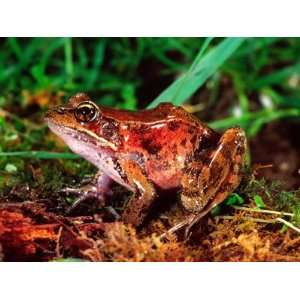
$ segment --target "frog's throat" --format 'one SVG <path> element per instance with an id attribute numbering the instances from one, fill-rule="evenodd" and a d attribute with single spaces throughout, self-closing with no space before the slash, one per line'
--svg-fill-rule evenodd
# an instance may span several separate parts
<path id="1" fill-rule="evenodd" d="M 67 127 L 63 127 L 54 123 L 50 122 L 48 122 L 48 126 L 51 130 L 52 131 L 60 137 L 68 144 L 70 139 L 74 141 L 85 143 L 95 147 L 102 147 L 109 148 L 114 151 L 118 150 L 117 149 L 117 146 L 104 138 L 97 135 L 91 131 L 80 128 L 82 129 Z"/>

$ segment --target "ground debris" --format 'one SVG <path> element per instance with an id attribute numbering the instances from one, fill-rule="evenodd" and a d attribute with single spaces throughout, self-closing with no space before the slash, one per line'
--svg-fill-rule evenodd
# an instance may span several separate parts
<path id="1" fill-rule="evenodd" d="M 143 228 L 137 230 L 131 226 L 116 221 L 103 222 L 105 215 L 101 212 L 83 216 L 68 216 L 64 211 L 60 213 L 50 208 L 48 200 L 44 201 L 4 202 L 0 203 L 0 259 L 4 261 L 59 261 L 72 258 L 90 261 L 148 262 L 160 262 L 173 261 L 177 262 L 208 261 L 300 261 L 300 237 L 298 232 L 275 221 L 277 216 L 273 210 L 270 215 L 256 209 L 251 201 L 240 209 L 227 206 L 222 210 L 225 214 L 216 216 L 208 215 L 192 228 L 191 233 L 188 238 L 184 238 L 184 229 L 172 234 L 168 234 L 163 238 L 160 236 L 186 216 L 178 204 L 162 214 L 152 218 Z M 289 219 L 292 213 L 286 213 L 281 217 Z"/>
<path id="2" fill-rule="evenodd" d="M 170 261 L 175 262 L 183 261 L 187 262 L 192 261 L 196 261 L 202 257 L 202 249 L 191 248 L 181 241 L 178 241 L 176 237 L 172 236 L 167 242 L 161 240 L 158 235 L 154 233 L 147 236 L 140 236 L 132 226 L 125 225 L 119 222 L 115 222 L 108 227 L 101 245 L 101 251 L 106 259 L 110 261 L 141 262 L 166 262 Z"/>
<path id="3" fill-rule="evenodd" d="M 0 231 L 1 259 L 5 261 L 47 261 L 68 256 L 73 256 L 88 260 L 95 261 L 102 260 L 99 252 L 94 250 L 94 240 L 88 236 L 92 234 L 102 234 L 103 230 L 103 225 L 100 220 L 97 220 L 93 217 L 68 217 L 58 216 L 51 213 L 47 212 L 44 206 L 33 202 L 14 203 L 0 204 Z"/>
<path id="4" fill-rule="evenodd" d="M 259 224 L 251 221 L 241 222 L 241 214 L 236 214 L 234 219 L 230 220 L 223 220 L 219 222 L 210 222 L 211 232 L 201 244 L 207 248 L 207 260 L 210 261 L 271 261 L 300 261 L 300 242 L 299 235 L 291 230 L 287 230 L 284 234 L 277 230 L 275 231 L 269 228 L 268 229 L 268 224 Z"/>

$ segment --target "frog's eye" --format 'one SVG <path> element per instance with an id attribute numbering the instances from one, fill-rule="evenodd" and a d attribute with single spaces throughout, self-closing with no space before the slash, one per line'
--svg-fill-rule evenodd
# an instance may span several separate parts
<path id="1" fill-rule="evenodd" d="M 86 123 L 94 121 L 97 118 L 99 111 L 98 107 L 94 104 L 91 102 L 87 101 L 79 104 L 75 110 L 75 116 L 78 121 L 82 123 Z"/>

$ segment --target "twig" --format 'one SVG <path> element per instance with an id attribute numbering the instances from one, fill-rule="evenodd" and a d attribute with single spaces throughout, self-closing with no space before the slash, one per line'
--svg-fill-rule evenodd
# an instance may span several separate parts
<path id="1" fill-rule="evenodd" d="M 276 219 L 269 220 L 257 218 L 247 217 L 241 217 L 242 220 L 253 221 L 253 222 L 264 223 L 275 223 L 276 221 Z M 219 219 L 232 220 L 236 218 L 237 217 L 231 216 L 217 216 L 214 218 Z"/>
<path id="2" fill-rule="evenodd" d="M 252 169 L 253 169 L 253 175 L 255 176 L 257 175 L 259 170 L 267 168 L 271 168 L 274 166 L 271 164 L 265 164 L 267 165 L 259 164 L 255 164 Z"/>
<path id="3" fill-rule="evenodd" d="M 253 209 L 251 208 L 238 206 L 232 205 L 232 207 L 238 210 L 248 211 L 253 212 L 269 214 L 281 215 L 286 216 L 294 217 L 294 214 L 292 213 L 282 212 L 270 210 L 260 209 Z"/>
<path id="4" fill-rule="evenodd" d="M 275 220 L 284 224 L 288 227 L 294 230 L 299 233 L 300 233 L 300 228 L 299 228 L 295 226 L 291 223 L 281 218 L 276 218 Z"/>
<path id="5" fill-rule="evenodd" d="M 62 256 L 60 252 L 60 241 L 62 233 L 63 227 L 64 226 L 60 226 L 59 229 L 57 238 L 56 249 L 56 258 L 61 258 Z"/>

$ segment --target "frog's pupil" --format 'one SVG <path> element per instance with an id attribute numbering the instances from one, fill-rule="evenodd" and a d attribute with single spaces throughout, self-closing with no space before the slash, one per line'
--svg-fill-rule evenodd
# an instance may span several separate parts
<path id="1" fill-rule="evenodd" d="M 92 120 L 95 116 L 96 112 L 95 107 L 94 107 L 90 105 L 87 105 L 79 107 L 78 108 L 76 111 L 76 116 L 78 120 L 84 122 L 88 122 Z"/>

